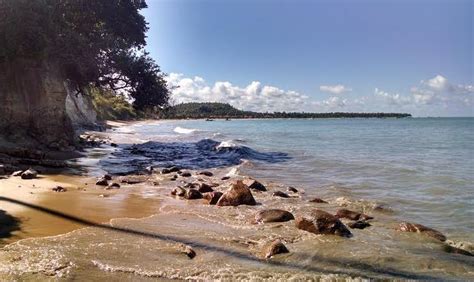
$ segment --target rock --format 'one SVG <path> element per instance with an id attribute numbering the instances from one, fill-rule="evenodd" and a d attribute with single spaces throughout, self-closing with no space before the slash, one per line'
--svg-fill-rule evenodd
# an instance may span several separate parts
<path id="1" fill-rule="evenodd" d="M 231 188 L 226 191 L 222 196 L 217 203 L 217 206 L 227 206 L 250 205 L 255 205 L 257 204 L 251 192 L 247 186 L 241 181 L 237 181 L 236 183 L 232 184 Z"/>
<path id="2" fill-rule="evenodd" d="M 257 181 L 253 179 L 245 179 L 244 181 L 243 179 L 243 184 L 244 184 L 250 189 L 261 191 L 267 191 L 266 187 L 264 185 Z"/>
<path id="3" fill-rule="evenodd" d="M 443 245 L 443 249 L 445 252 L 459 254 L 469 256 L 474 256 L 474 254 L 468 251 L 448 245 Z"/>
<path id="4" fill-rule="evenodd" d="M 173 175 L 170 179 L 170 181 L 174 181 L 177 180 L 178 176 L 176 173 L 175 175 Z"/>
<path id="5" fill-rule="evenodd" d="M 175 166 L 173 166 L 171 167 L 162 169 L 161 172 L 161 174 L 167 174 L 175 172 L 177 172 L 181 169 Z"/>
<path id="6" fill-rule="evenodd" d="M 275 197 L 289 198 L 290 196 L 287 194 L 283 192 L 279 191 L 274 191 L 276 192 L 273 192 L 272 196 Z"/>
<path id="7" fill-rule="evenodd" d="M 314 198 L 310 200 L 309 201 L 309 202 L 316 203 L 328 203 L 328 202 L 323 200 L 319 198 Z"/>
<path id="8" fill-rule="evenodd" d="M 132 175 L 128 176 L 124 176 L 120 178 L 120 182 L 123 183 L 133 185 L 131 184 L 136 184 L 145 182 L 147 181 L 149 177 L 145 175 Z"/>
<path id="9" fill-rule="evenodd" d="M 360 219 L 364 220 L 368 220 L 373 219 L 373 217 L 360 213 L 346 209 L 339 209 L 336 213 L 336 217 L 341 218 L 346 218 L 352 220 L 360 220 Z"/>
<path id="10" fill-rule="evenodd" d="M 4 164 L 0 165 L 0 175 L 5 175 L 6 174 L 6 170 L 4 165 L 2 165 Z"/>
<path id="11" fill-rule="evenodd" d="M 108 186 L 106 189 L 106 190 L 115 189 L 120 189 L 121 185 L 120 187 L 120 184 L 113 182 L 115 183 L 112 183 L 109 185 Z"/>
<path id="12" fill-rule="evenodd" d="M 21 176 L 21 174 L 24 172 L 21 170 L 19 170 L 14 172 L 13 171 L 12 176 L 16 177 Z"/>
<path id="13" fill-rule="evenodd" d="M 283 243 L 279 240 L 274 240 L 265 246 L 263 252 L 266 259 L 273 257 L 275 255 L 285 253 L 289 253 L 289 251 Z"/>
<path id="14" fill-rule="evenodd" d="M 189 246 L 182 244 L 180 244 L 179 248 L 180 252 L 185 254 L 189 257 L 188 258 L 192 259 L 196 256 L 196 252 Z"/>
<path id="15" fill-rule="evenodd" d="M 52 191 L 57 192 L 66 192 L 67 190 L 67 189 L 61 186 L 57 186 L 53 188 L 52 187 Z"/>
<path id="16" fill-rule="evenodd" d="M 96 185 L 101 186 L 108 186 L 108 182 L 106 178 L 102 177 L 103 178 L 98 179 L 96 183 Z"/>
<path id="17" fill-rule="evenodd" d="M 202 175 L 210 177 L 213 176 L 213 173 L 209 171 L 203 171 L 199 172 L 199 175 Z"/>
<path id="18" fill-rule="evenodd" d="M 223 181 L 230 179 L 230 177 L 229 176 L 225 176 L 220 179 Z"/>
<path id="19" fill-rule="evenodd" d="M 199 186 L 198 191 L 202 193 L 212 192 L 214 191 L 211 187 L 211 186 L 205 183 L 199 183 L 198 188 Z"/>
<path id="20" fill-rule="evenodd" d="M 175 188 L 171 191 L 171 195 L 182 196 L 184 196 L 186 194 L 186 190 L 181 187 L 177 187 Z"/>
<path id="21" fill-rule="evenodd" d="M 403 222 L 399 224 L 398 229 L 399 231 L 408 232 L 421 233 L 436 239 L 443 242 L 447 239 L 445 235 L 444 235 L 440 232 L 431 228 L 424 226 L 420 224 L 405 222 Z"/>
<path id="22" fill-rule="evenodd" d="M 255 218 L 255 222 L 257 223 L 278 222 L 284 222 L 295 219 L 292 213 L 289 212 L 284 210 L 278 209 L 269 209 L 267 210 L 262 210 L 256 213 Z"/>
<path id="23" fill-rule="evenodd" d="M 153 166 L 148 166 L 145 168 L 145 172 L 149 173 L 147 174 L 152 174 L 154 170 Z"/>
<path id="24" fill-rule="evenodd" d="M 104 174 L 106 175 L 103 175 L 102 179 L 103 178 L 107 180 L 112 180 L 112 176 L 108 174 Z"/>
<path id="25" fill-rule="evenodd" d="M 30 168 L 30 169 L 27 170 L 22 173 L 21 176 L 22 179 L 32 179 L 36 178 L 38 173 L 34 170 Z"/>
<path id="26" fill-rule="evenodd" d="M 185 194 L 185 198 L 189 200 L 196 199 L 201 199 L 202 197 L 202 195 L 198 190 L 194 189 L 188 189 Z"/>
<path id="27" fill-rule="evenodd" d="M 290 187 L 287 188 L 288 193 L 289 192 L 298 193 L 298 190 L 295 188 L 290 186 Z"/>
<path id="28" fill-rule="evenodd" d="M 191 173 L 189 172 L 183 172 L 179 175 L 182 177 L 191 177 Z"/>
<path id="29" fill-rule="evenodd" d="M 200 185 L 200 183 L 187 183 L 183 186 L 186 188 L 198 188 Z"/>
<path id="30" fill-rule="evenodd" d="M 207 200 L 209 205 L 213 205 L 217 204 L 218 200 L 220 199 L 223 194 L 223 193 L 217 191 L 213 191 L 213 192 L 204 193 L 203 196 L 203 198 Z"/>
<path id="31" fill-rule="evenodd" d="M 349 227 L 353 229 L 365 229 L 366 227 L 370 227 L 371 225 L 371 224 L 365 221 L 355 221 L 357 222 L 352 222 L 348 224 Z"/>
<path id="32" fill-rule="evenodd" d="M 114 147 L 118 147 L 119 146 L 115 143 L 110 143 L 110 146 Z"/>
<path id="33" fill-rule="evenodd" d="M 350 237 L 353 235 L 342 222 L 336 217 L 324 211 L 320 210 L 316 210 L 312 213 L 310 218 L 306 218 L 302 217 L 297 218 L 295 223 L 297 228 L 303 230 L 316 234 L 331 234 L 340 236 L 345 237 Z"/>

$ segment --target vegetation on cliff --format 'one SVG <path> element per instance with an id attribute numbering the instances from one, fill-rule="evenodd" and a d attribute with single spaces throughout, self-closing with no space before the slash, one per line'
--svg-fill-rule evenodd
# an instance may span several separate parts
<path id="1" fill-rule="evenodd" d="M 349 113 L 345 112 L 325 113 L 286 112 L 265 113 L 239 110 L 228 104 L 224 103 L 185 103 L 166 108 L 160 112 L 159 117 L 166 119 L 179 119 L 190 118 L 194 119 L 205 118 L 396 118 L 411 117 L 411 115 L 406 113 Z"/>

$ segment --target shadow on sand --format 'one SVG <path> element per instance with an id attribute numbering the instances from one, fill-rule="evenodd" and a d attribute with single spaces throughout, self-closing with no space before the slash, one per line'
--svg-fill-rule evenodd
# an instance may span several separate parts
<path id="1" fill-rule="evenodd" d="M 272 260 L 264 260 L 248 254 L 234 251 L 222 247 L 214 246 L 175 236 L 169 236 L 156 233 L 147 232 L 126 228 L 109 226 L 111 225 L 97 223 L 84 219 L 32 204 L 5 197 L 0 197 L 0 201 L 4 201 L 20 205 L 74 222 L 82 225 L 104 229 L 116 232 L 122 232 L 128 234 L 169 241 L 186 244 L 197 248 L 201 248 L 210 251 L 222 253 L 249 262 L 270 264 L 276 266 L 283 267 L 300 271 L 314 272 L 316 274 L 337 274 L 353 276 L 360 276 L 364 278 L 380 278 L 381 275 L 384 278 L 434 280 L 440 279 L 431 275 L 418 274 L 400 270 L 372 265 L 367 263 L 342 258 L 336 260 L 312 255 L 312 259 L 325 263 L 329 263 L 334 265 L 337 269 L 331 270 L 324 269 L 315 266 L 301 265 L 297 263 L 283 262 Z"/>
<path id="2" fill-rule="evenodd" d="M 0 238 L 8 238 L 12 236 L 12 232 L 20 230 L 20 221 L 6 212 L 2 210 L 0 210 Z"/>

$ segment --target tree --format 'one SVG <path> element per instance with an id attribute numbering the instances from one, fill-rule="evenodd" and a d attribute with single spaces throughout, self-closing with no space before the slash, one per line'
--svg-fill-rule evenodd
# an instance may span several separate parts
<path id="1" fill-rule="evenodd" d="M 148 26 L 140 11 L 147 7 L 145 0 L 0 0 L 0 63 L 25 58 L 32 60 L 53 62 L 58 65 L 65 78 L 80 91 L 89 86 L 108 88 L 128 95 L 134 99 L 134 106 L 140 110 L 150 107 L 165 105 L 168 100 L 169 91 L 159 67 L 144 50 L 146 33 Z"/>

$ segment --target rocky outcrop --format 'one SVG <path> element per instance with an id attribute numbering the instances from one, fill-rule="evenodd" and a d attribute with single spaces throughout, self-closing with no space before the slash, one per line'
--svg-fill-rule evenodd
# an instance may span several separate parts
<path id="1" fill-rule="evenodd" d="M 233 184 L 231 188 L 229 189 L 222 195 L 217 203 L 217 206 L 227 206 L 250 205 L 255 205 L 257 204 L 252 194 L 247 186 L 241 181 L 237 181 L 237 182 Z"/>
<path id="2" fill-rule="evenodd" d="M 399 231 L 408 232 L 421 233 L 440 241 L 444 242 L 447 239 L 445 235 L 438 231 L 420 224 L 405 222 L 403 222 L 399 224 L 398 229 Z"/>
<path id="3" fill-rule="evenodd" d="M 296 219 L 296 228 L 307 231 L 316 234 L 327 234 L 338 235 L 344 237 L 351 237 L 352 235 L 350 231 L 347 228 L 338 218 L 331 214 L 321 210 L 316 210 L 312 212 L 310 217 L 300 217 Z"/>

